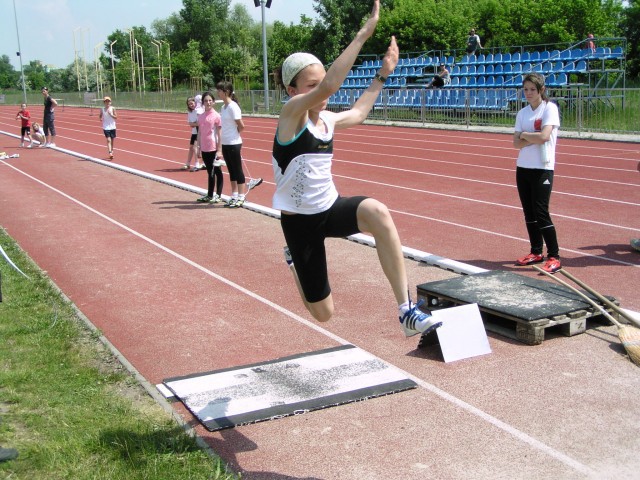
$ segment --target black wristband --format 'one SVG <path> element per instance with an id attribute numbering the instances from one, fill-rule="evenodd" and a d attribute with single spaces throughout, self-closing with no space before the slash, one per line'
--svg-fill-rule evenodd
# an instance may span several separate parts
<path id="1" fill-rule="evenodd" d="M 383 84 L 386 82 L 387 78 L 381 75 L 377 72 L 376 72 L 373 78 L 374 80 L 378 80 L 379 81 Z"/>

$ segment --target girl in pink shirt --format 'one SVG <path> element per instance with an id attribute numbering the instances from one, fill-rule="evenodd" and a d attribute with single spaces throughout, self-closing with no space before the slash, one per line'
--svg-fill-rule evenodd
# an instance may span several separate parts
<path id="1" fill-rule="evenodd" d="M 196 200 L 203 203 L 218 203 L 222 201 L 221 197 L 223 186 L 223 177 L 221 166 L 214 166 L 214 162 L 216 158 L 217 149 L 220 139 L 221 116 L 214 108 L 215 102 L 210 92 L 205 92 L 202 96 L 202 100 L 204 112 L 198 115 L 198 143 L 202 158 L 208 174 L 208 194 Z"/>

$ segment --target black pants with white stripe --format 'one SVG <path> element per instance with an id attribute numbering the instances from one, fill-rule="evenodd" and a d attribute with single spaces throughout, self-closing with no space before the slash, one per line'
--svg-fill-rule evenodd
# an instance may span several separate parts
<path id="1" fill-rule="evenodd" d="M 547 256 L 559 258 L 559 249 L 556 230 L 549 213 L 549 203 L 553 184 L 554 170 L 532 169 L 517 167 L 516 174 L 516 183 L 523 211 L 531 246 L 531 253 L 542 256 L 543 250 L 543 243 L 547 245 Z"/>

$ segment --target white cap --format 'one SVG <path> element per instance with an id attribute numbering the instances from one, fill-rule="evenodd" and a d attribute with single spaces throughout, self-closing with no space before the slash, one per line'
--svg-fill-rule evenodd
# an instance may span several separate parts
<path id="1" fill-rule="evenodd" d="M 312 64 L 318 64 L 322 65 L 322 62 L 315 56 L 309 53 L 298 52 L 287 57 L 282 66 L 282 79 L 285 86 L 289 86 L 294 77 L 303 69 Z"/>

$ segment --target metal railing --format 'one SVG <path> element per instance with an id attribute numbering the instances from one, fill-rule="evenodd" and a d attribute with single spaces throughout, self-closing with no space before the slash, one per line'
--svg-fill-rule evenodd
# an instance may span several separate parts
<path id="1" fill-rule="evenodd" d="M 474 89 L 461 89 L 449 88 L 441 90 L 409 89 L 385 89 L 367 119 L 389 123 L 409 123 L 418 126 L 429 126 L 445 125 L 450 128 L 495 127 L 513 128 L 516 112 L 525 105 L 520 88 L 510 88 Z M 563 88 L 549 88 L 549 96 L 559 104 L 563 131 L 573 131 L 579 134 L 600 133 L 632 135 L 631 140 L 640 141 L 640 89 L 635 88 L 596 90 L 583 85 Z M 179 112 L 186 112 L 186 100 L 193 92 L 175 91 L 168 93 L 148 92 L 142 95 L 138 93 L 118 92 L 117 97 L 112 96 L 115 108 Z M 264 90 L 236 91 L 244 115 L 278 115 L 284 100 L 279 91 L 269 91 L 269 112 L 265 108 Z M 76 93 L 52 94 L 67 106 L 95 108 L 95 102 L 86 103 L 84 97 Z M 344 103 L 340 105 L 332 105 L 330 109 L 336 111 L 347 109 L 357 99 L 358 91 L 353 89 Z M 5 103 L 19 105 L 22 101 L 22 93 L 5 94 Z M 38 93 L 28 94 L 28 103 L 35 105 L 42 104 L 42 96 Z"/>

